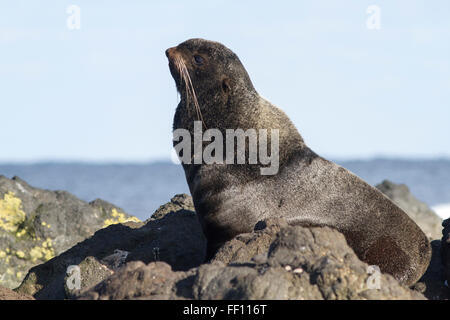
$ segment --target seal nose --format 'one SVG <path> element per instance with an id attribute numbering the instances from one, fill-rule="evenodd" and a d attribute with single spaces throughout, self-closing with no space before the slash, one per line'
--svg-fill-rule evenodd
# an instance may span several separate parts
<path id="1" fill-rule="evenodd" d="M 175 48 L 174 47 L 167 49 L 165 52 L 166 56 L 169 58 L 170 58 L 172 57 L 175 50 Z"/>

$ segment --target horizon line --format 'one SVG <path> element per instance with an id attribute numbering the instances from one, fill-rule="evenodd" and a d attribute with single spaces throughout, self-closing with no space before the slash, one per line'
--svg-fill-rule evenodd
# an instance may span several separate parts
<path id="1" fill-rule="evenodd" d="M 12 159 L 0 160 L 0 165 L 31 165 L 54 164 L 75 164 L 98 165 L 138 165 L 161 164 L 171 164 L 178 165 L 169 158 L 163 157 L 165 158 L 131 159 L 128 160 L 124 159 L 84 159 L 82 158 L 78 159 L 74 158 L 70 159 L 56 159 L 46 158 L 29 160 L 17 159 Z M 324 158 L 336 162 L 367 161 L 378 161 L 382 160 L 399 161 L 450 161 L 450 155 L 438 155 L 434 156 L 426 155 L 375 155 L 373 156 L 350 156 L 346 157 L 340 156 L 325 156 Z"/>

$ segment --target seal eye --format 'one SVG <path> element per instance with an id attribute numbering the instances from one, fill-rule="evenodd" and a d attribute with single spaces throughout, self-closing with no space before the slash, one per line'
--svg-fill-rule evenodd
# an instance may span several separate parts
<path id="1" fill-rule="evenodd" d="M 194 55 L 194 60 L 197 65 L 202 65 L 204 61 L 204 59 L 199 55 Z"/>

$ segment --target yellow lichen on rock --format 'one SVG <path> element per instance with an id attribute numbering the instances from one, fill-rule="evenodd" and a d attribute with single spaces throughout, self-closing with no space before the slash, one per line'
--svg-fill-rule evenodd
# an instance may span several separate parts
<path id="1" fill-rule="evenodd" d="M 54 249 L 52 247 L 52 242 L 51 238 L 47 238 L 43 243 L 43 249 L 44 257 L 46 261 L 52 259 L 55 255 Z"/>
<path id="2" fill-rule="evenodd" d="M 33 263 L 37 262 L 37 261 L 42 259 L 44 256 L 43 251 L 42 253 L 42 248 L 38 246 L 36 246 L 32 248 L 29 253 L 30 257 L 30 259 Z"/>
<path id="3" fill-rule="evenodd" d="M 109 225 L 121 223 L 130 222 L 130 221 L 135 222 L 141 222 L 138 218 L 134 217 L 127 217 L 125 213 L 119 212 L 118 212 L 116 208 L 113 208 L 112 211 L 112 215 L 111 213 L 112 218 L 108 219 L 107 218 L 104 222 L 103 228 L 108 227 Z"/>
<path id="4" fill-rule="evenodd" d="M 25 228 L 21 230 L 16 232 L 16 236 L 20 238 L 21 237 L 25 234 L 27 233 L 27 229 Z"/>
<path id="5" fill-rule="evenodd" d="M 19 250 L 20 251 L 16 251 L 15 254 L 18 258 L 23 259 L 25 258 L 25 254 L 24 252 Z"/>
<path id="6" fill-rule="evenodd" d="M 41 246 L 36 246 L 31 249 L 29 253 L 30 259 L 33 263 L 37 262 L 38 260 L 47 261 L 54 257 L 56 255 L 52 246 L 52 242 L 50 238 L 48 238 L 43 242 L 42 242 Z"/>
<path id="7" fill-rule="evenodd" d="M 47 222 L 42 222 L 41 225 L 48 228 L 51 228 L 51 225 L 46 223 Z"/>
<path id="8" fill-rule="evenodd" d="M 22 208 L 22 203 L 20 198 L 16 197 L 13 192 L 9 192 L 4 195 L 3 199 L 0 199 L 0 228 L 5 230 L 9 232 L 16 232 L 21 223 L 25 221 L 26 215 Z M 18 236 L 22 236 L 21 232 Z"/>

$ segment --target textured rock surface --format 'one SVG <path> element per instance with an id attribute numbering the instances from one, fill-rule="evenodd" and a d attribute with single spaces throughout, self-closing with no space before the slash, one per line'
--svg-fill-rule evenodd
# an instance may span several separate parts
<path id="1" fill-rule="evenodd" d="M 433 259 L 429 269 L 414 291 L 402 286 L 390 275 L 373 273 L 375 271 L 358 259 L 341 233 L 329 228 L 308 228 L 288 226 L 283 219 L 272 219 L 257 223 L 254 232 L 240 235 L 225 244 L 217 253 L 211 262 L 204 264 L 206 242 L 189 196 L 177 195 L 168 203 L 160 207 L 151 218 L 144 222 L 129 222 L 111 225 L 98 231 L 93 235 L 52 259 L 31 269 L 17 291 L 19 294 L 33 296 L 38 299 L 210 299 L 424 299 L 423 292 L 428 299 L 447 299 L 448 288 L 443 286 L 444 268 L 441 261 L 448 256 L 444 239 L 441 252 L 441 241 L 433 241 Z M 86 205 L 93 210 L 112 212 L 115 207 L 102 201 L 98 200 Z M 395 185 L 385 182 L 386 192 L 395 198 L 400 196 L 391 190 L 397 190 Z M 418 222 L 427 220 L 430 216 L 423 212 L 411 217 Z M 75 286 L 76 282 L 76 272 L 79 272 L 79 288 Z M 405 203 L 411 198 L 401 193 Z M 72 265 L 80 269 L 69 269 Z M 21 202 L 21 208 L 27 207 Z M 424 225 L 431 225 L 428 220 Z M 378 285 L 380 289 L 372 289 Z"/>
<path id="2" fill-rule="evenodd" d="M 81 262 L 81 263 L 77 265 L 69 266 L 66 272 L 66 276 L 64 279 L 64 284 L 65 294 L 67 298 L 75 298 L 80 294 L 87 288 L 89 288 L 97 284 L 112 275 L 114 271 L 103 264 L 93 257 L 88 257 Z"/>
<path id="3" fill-rule="evenodd" d="M 448 219 L 443 222 L 444 229 L 443 231 L 443 235 L 441 243 L 441 249 L 442 259 L 444 270 L 444 278 L 447 282 L 447 288 L 450 283 L 450 219 Z"/>
<path id="4" fill-rule="evenodd" d="M 425 288 L 421 291 L 428 299 L 435 300 L 446 300 L 450 299 L 450 290 L 445 284 L 444 266 L 442 262 L 441 241 L 439 240 L 435 240 L 431 242 L 432 250 L 432 258 L 429 266 L 426 272 L 417 285 L 425 284 Z"/>
<path id="5" fill-rule="evenodd" d="M 64 191 L 49 191 L 31 187 L 24 181 L 17 177 L 10 179 L 0 175 L 0 285 L 13 289 L 19 285 L 30 268 L 46 261 L 68 249 L 91 235 L 96 231 L 111 224 L 138 219 L 124 213 L 121 209 L 101 200 L 97 200 L 87 203 Z"/>
<path id="6" fill-rule="evenodd" d="M 30 296 L 26 295 L 19 294 L 8 288 L 2 287 L 0 285 L 0 300 L 34 300 L 34 298 Z"/>
<path id="7" fill-rule="evenodd" d="M 211 263 L 201 265 L 186 272 L 172 271 L 168 264 L 161 262 L 146 264 L 139 262 L 129 263 L 110 277 L 82 295 L 81 299 L 424 299 L 423 295 L 402 286 L 390 275 L 382 274 L 371 274 L 369 266 L 359 260 L 347 244 L 343 235 L 331 228 L 308 228 L 287 226 L 283 220 L 270 220 L 259 225 L 256 231 L 250 234 L 241 235 L 227 243 Z M 379 289 L 373 287 L 379 283 Z"/>
<path id="8" fill-rule="evenodd" d="M 396 184 L 386 180 L 377 186 L 377 188 L 392 200 L 396 204 L 401 208 L 415 221 L 428 237 L 429 239 L 434 240 L 442 238 L 442 219 L 424 203 L 420 201 L 412 195 L 408 187 L 403 184 Z"/>
<path id="9" fill-rule="evenodd" d="M 18 289 L 18 292 L 31 295 L 38 299 L 62 299 L 74 296 L 104 279 L 111 272 L 118 269 L 127 262 L 138 260 L 147 263 L 154 261 L 164 261 L 170 264 L 174 270 L 187 270 L 200 264 L 204 260 L 206 243 L 193 207 L 191 198 L 186 195 L 177 195 L 167 204 L 161 207 L 155 212 L 154 216 L 143 223 L 130 222 L 112 225 L 98 231 L 91 237 L 79 243 L 67 251 L 47 262 L 31 269 Z M 81 286 L 80 291 L 67 289 L 67 268 L 72 265 L 80 267 Z"/>
<path id="10" fill-rule="evenodd" d="M 450 299 L 450 289 L 444 284 L 445 278 L 444 273 L 446 269 L 442 263 L 443 253 L 441 249 L 441 239 L 443 231 L 442 224 L 442 219 L 438 216 L 424 203 L 420 201 L 412 195 L 406 185 L 398 184 L 385 180 L 376 187 L 384 193 L 395 203 L 405 211 L 422 229 L 431 241 L 432 249 L 432 258 L 429 266 L 426 272 L 415 287 L 422 292 L 429 299 L 437 300 Z M 442 247 L 445 248 L 445 242 L 443 238 Z"/>

